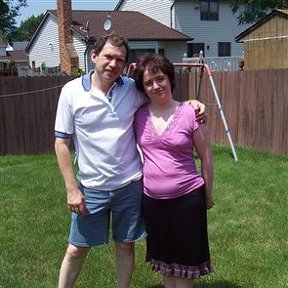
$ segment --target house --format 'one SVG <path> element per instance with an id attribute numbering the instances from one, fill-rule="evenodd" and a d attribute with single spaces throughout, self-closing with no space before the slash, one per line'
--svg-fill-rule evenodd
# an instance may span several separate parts
<path id="1" fill-rule="evenodd" d="M 3 36 L 2 38 L 0 34 L 0 69 L 1 75 L 16 75 L 18 74 L 18 70 L 22 67 L 27 67 L 29 62 L 28 57 L 28 56 L 25 51 L 25 47 L 27 44 L 27 42 L 14 42 L 11 47 L 8 43 L 5 42 Z"/>
<path id="2" fill-rule="evenodd" d="M 120 0 L 115 7 L 114 11 L 138 11 L 162 23 L 167 26 L 187 35 L 192 38 L 187 43 L 187 57 L 198 56 L 201 49 L 206 57 L 242 56 L 243 48 L 242 43 L 235 42 L 234 38 L 244 29 L 248 28 L 248 25 L 238 25 L 237 14 L 233 15 L 230 5 L 231 1 L 213 0 L 147 0 L 143 1 L 137 0 Z"/>
<path id="3" fill-rule="evenodd" d="M 57 10 L 48 10 L 28 45 L 26 49 L 29 56 L 29 62 L 32 67 L 37 67 L 41 65 L 48 67 L 53 67 L 61 65 L 61 70 L 69 74 L 73 73 L 73 70 L 79 68 L 86 71 L 93 67 L 90 58 L 91 45 L 95 40 L 97 36 L 112 32 L 123 35 L 129 40 L 130 52 L 130 57 L 129 62 L 134 62 L 137 58 L 139 54 L 148 51 L 163 53 L 172 61 L 180 61 L 186 50 L 186 42 L 192 40 L 192 38 L 153 19 L 139 12 L 133 11 L 71 11 L 71 0 L 58 0 L 57 5 Z"/>
<path id="4" fill-rule="evenodd" d="M 276 9 L 271 12 L 247 29 L 235 37 L 236 42 L 244 43 L 244 64 L 245 70 L 262 69 L 267 69 L 288 68 L 288 9 L 284 10 L 280 10 Z"/>

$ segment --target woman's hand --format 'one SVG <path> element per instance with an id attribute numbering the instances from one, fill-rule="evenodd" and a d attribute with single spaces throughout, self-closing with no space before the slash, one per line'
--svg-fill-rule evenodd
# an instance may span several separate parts
<path id="1" fill-rule="evenodd" d="M 208 211 L 210 209 L 214 206 L 214 202 L 213 197 L 212 195 L 206 195 L 206 204 Z"/>

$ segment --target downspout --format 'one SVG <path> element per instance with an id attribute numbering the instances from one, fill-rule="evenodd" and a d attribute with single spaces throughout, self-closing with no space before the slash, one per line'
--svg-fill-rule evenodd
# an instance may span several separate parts
<path id="1" fill-rule="evenodd" d="M 175 5 L 176 0 L 174 0 L 170 8 L 170 28 L 174 28 L 171 26 L 173 25 L 172 20 L 173 22 L 172 15 L 172 11 Z"/>

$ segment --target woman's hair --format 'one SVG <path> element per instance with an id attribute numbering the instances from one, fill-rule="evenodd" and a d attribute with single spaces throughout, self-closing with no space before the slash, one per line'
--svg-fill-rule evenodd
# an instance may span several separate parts
<path id="1" fill-rule="evenodd" d="M 126 62 L 128 61 L 129 55 L 129 49 L 128 40 L 124 37 L 120 35 L 114 34 L 116 33 L 112 33 L 110 34 L 102 36 L 99 36 L 94 43 L 92 50 L 94 50 L 97 56 L 98 55 L 99 55 L 103 48 L 106 43 L 108 42 L 114 46 L 116 47 L 120 47 L 124 46 L 126 49 Z"/>
<path id="2" fill-rule="evenodd" d="M 147 54 L 142 55 L 137 62 L 136 65 L 135 71 L 133 77 L 134 77 L 137 89 L 143 92 L 145 92 L 145 90 L 143 84 L 143 75 L 146 70 L 153 73 L 157 73 L 159 70 L 168 77 L 171 86 L 171 90 L 173 91 L 175 87 L 175 70 L 173 64 L 164 56 L 160 54 L 149 53 L 145 53 Z"/>

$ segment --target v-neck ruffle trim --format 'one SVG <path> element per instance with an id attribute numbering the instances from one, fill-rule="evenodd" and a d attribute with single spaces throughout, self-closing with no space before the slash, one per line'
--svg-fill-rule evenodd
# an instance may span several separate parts
<path id="1" fill-rule="evenodd" d="M 172 116 L 172 117 L 168 124 L 165 128 L 162 133 L 159 134 L 156 129 L 153 123 L 152 118 L 149 111 L 149 104 L 147 104 L 144 110 L 145 119 L 147 117 L 150 130 L 151 131 L 152 131 L 155 137 L 160 138 L 165 134 L 167 133 L 165 132 L 173 128 L 173 126 L 177 123 L 177 119 L 179 118 L 180 113 L 182 109 L 183 103 L 180 103 L 176 108 L 176 110 Z"/>

